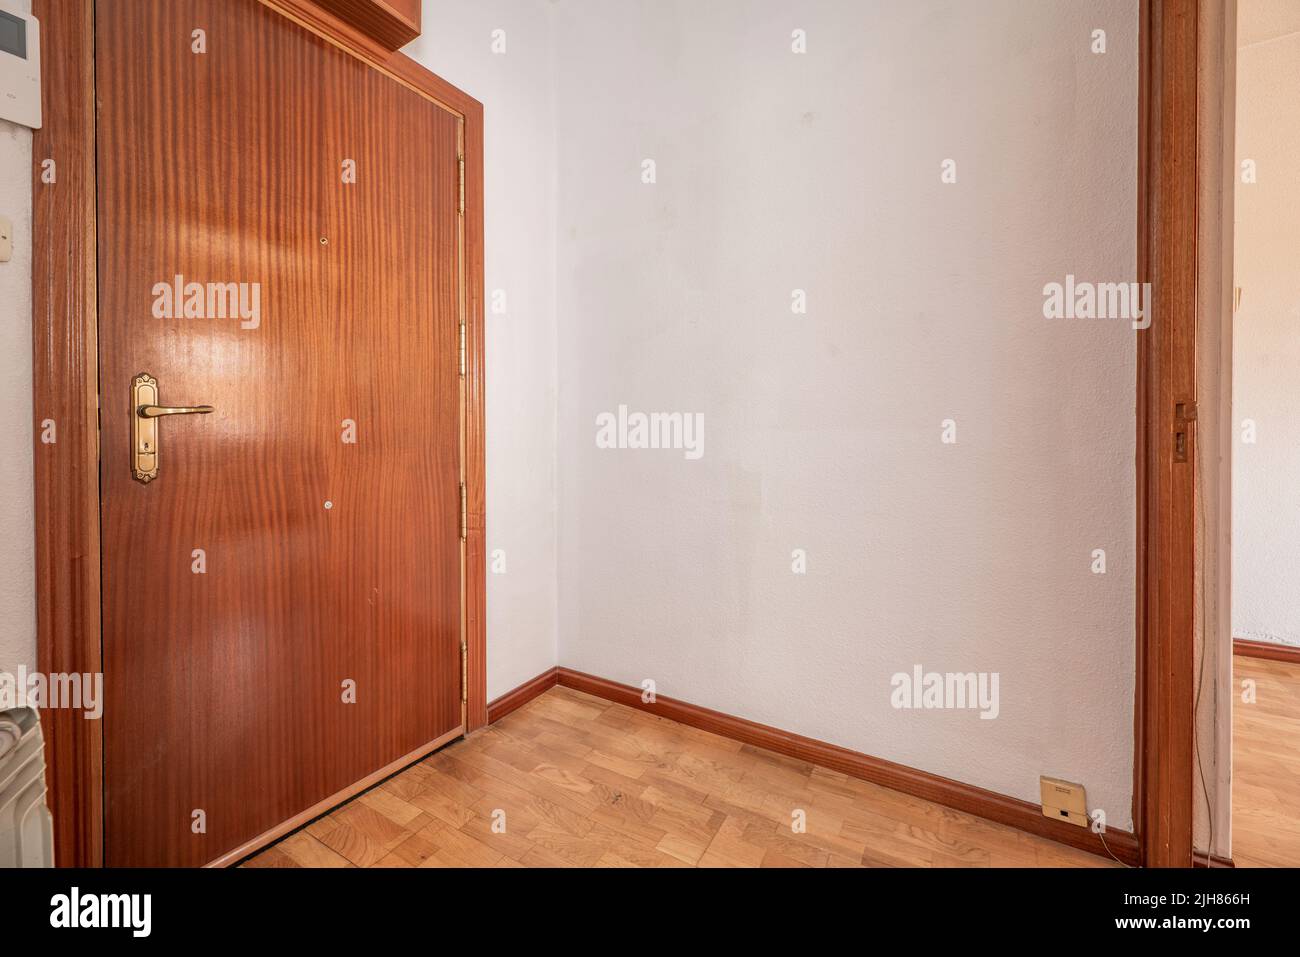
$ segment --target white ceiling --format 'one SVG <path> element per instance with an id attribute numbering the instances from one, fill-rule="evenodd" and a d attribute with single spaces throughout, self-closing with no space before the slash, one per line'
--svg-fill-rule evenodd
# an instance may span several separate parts
<path id="1" fill-rule="evenodd" d="M 1274 39 L 1292 33 L 1300 32 L 1300 0 L 1238 0 L 1238 46 L 1242 47 Z"/>

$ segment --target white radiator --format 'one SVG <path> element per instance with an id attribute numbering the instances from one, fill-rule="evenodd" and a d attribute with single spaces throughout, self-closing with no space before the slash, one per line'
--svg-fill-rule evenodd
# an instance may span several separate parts
<path id="1" fill-rule="evenodd" d="M 46 789 L 43 739 L 37 713 L 28 707 L 0 712 L 0 868 L 27 867 L 52 867 L 52 822 L 45 800 Z"/>

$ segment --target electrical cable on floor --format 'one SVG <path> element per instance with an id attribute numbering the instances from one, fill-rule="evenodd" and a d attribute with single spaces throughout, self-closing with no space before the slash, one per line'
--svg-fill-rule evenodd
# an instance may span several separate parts
<path id="1" fill-rule="evenodd" d="M 1123 867 L 1131 869 L 1132 866 L 1119 859 L 1110 849 L 1105 839 L 1104 830 L 1097 833 L 1105 850 L 1110 857 Z"/>

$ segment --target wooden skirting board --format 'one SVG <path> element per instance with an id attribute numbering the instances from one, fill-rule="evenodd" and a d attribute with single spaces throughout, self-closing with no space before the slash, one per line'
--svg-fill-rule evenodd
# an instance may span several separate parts
<path id="1" fill-rule="evenodd" d="M 558 684 L 559 667 L 553 667 L 502 696 L 488 703 L 487 713 L 489 724 L 494 723 Z"/>
<path id="2" fill-rule="evenodd" d="M 1296 664 L 1300 664 L 1300 647 L 1248 639 L 1234 638 L 1233 643 L 1233 653 L 1237 655 Z"/>
<path id="3" fill-rule="evenodd" d="M 642 701 L 641 689 L 560 667 L 551 669 L 488 704 L 488 722 L 494 722 L 557 685 L 572 689 L 830 769 L 895 790 L 1106 857 L 1112 856 L 1130 866 L 1139 865 L 1139 845 L 1133 833 L 1109 828 L 1103 840 L 1089 828 L 1082 828 L 1044 817 L 1038 805 L 744 719 L 660 695 L 651 704 Z M 1224 863 L 1212 863 L 1207 866 L 1232 866 Z"/>

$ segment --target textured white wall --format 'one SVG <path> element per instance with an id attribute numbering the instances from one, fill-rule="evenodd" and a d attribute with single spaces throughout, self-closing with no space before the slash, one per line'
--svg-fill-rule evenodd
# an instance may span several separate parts
<path id="1" fill-rule="evenodd" d="M 547 5 L 539 0 L 442 0 L 424 3 L 423 36 L 403 51 L 485 104 L 485 203 L 486 309 L 487 549 L 505 552 L 505 574 L 488 572 L 488 699 L 502 694 L 556 664 L 556 460 L 555 139 L 551 21 Z M 493 290 L 505 291 L 507 312 L 497 315 L 491 309 Z M 505 31 L 505 53 L 492 52 L 494 30 Z"/>
<path id="2" fill-rule="evenodd" d="M 14 259 L 0 265 L 0 411 L 0 460 L 5 464 L 0 473 L 0 671 L 14 673 L 19 666 L 36 667 L 34 581 L 32 360 L 31 315 L 31 130 L 0 120 L 0 213 L 14 221 Z M 30 3 L 25 0 L 18 5 L 23 12 L 30 12 Z"/>
<path id="3" fill-rule="evenodd" d="M 1234 377 L 1233 400 L 1237 439 L 1233 447 L 1233 633 L 1238 637 L 1300 646 L 1300 500 L 1295 492 L 1300 471 L 1300 385 L 1295 374 L 1300 362 L 1300 181 L 1296 167 L 1300 151 L 1300 112 L 1297 108 L 1297 85 L 1300 81 L 1300 33 L 1291 33 L 1248 44 L 1238 50 L 1237 160 L 1257 163 L 1258 183 L 1236 186 L 1235 269 L 1242 300 L 1233 322 Z M 1242 422 L 1248 418 L 1256 424 L 1257 438 L 1254 444 L 1243 441 Z M 1242 5 L 1243 27 L 1254 25 L 1254 6 Z"/>
<path id="4" fill-rule="evenodd" d="M 1132 280 L 1135 260 L 1137 2 L 769 0 L 563 0 L 556 7 L 559 137 L 560 663 L 631 684 L 650 678 L 667 694 L 1036 802 L 1040 773 L 1082 781 L 1113 826 L 1131 827 L 1134 636 L 1134 335 L 1124 322 L 1051 322 L 1042 318 L 1042 285 L 1071 273 L 1097 281 Z M 889 677 L 919 664 L 928 670 L 1000 672 L 1001 716 L 986 722 L 970 712 L 893 710 Z M 623 404 L 643 410 L 704 413 L 705 457 L 689 462 L 680 452 L 597 449 L 594 418 Z M 808 315 L 791 315 L 791 290 L 808 291 Z M 1109 53 L 1089 52 L 1092 29 L 1108 30 Z M 958 184 L 940 184 L 943 159 L 958 160 Z M 958 421 L 957 445 L 940 444 L 940 422 Z M 790 573 L 794 548 L 808 551 L 808 575 Z M 1094 548 L 1107 550 L 1108 574 L 1090 573 Z M 808 54 L 790 52 L 793 29 L 807 30 Z M 657 161 L 657 184 L 641 183 L 642 159 Z"/>

